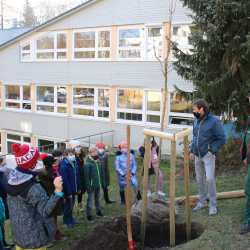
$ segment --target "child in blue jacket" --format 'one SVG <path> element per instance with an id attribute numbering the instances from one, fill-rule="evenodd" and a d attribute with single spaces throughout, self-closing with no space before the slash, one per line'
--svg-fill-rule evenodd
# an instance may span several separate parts
<path id="1" fill-rule="evenodd" d="M 121 204 L 125 204 L 125 190 L 127 183 L 126 184 L 127 167 L 127 163 L 128 147 L 127 142 L 122 142 L 120 145 L 120 153 L 116 155 L 115 165 L 118 178 L 119 188 L 120 186 L 120 192 Z M 130 157 L 131 175 L 131 185 L 134 191 L 136 192 L 137 184 L 137 175 L 136 177 L 137 166 L 134 154 L 130 153 Z"/>
<path id="2" fill-rule="evenodd" d="M 63 191 L 65 195 L 64 211 L 63 220 L 63 221 L 66 226 L 66 227 L 71 228 L 76 224 L 75 220 L 73 217 L 73 210 L 75 202 L 75 196 L 80 190 L 79 191 L 80 183 L 80 170 L 78 165 L 76 162 L 75 154 L 74 150 L 70 149 L 66 149 L 64 153 L 64 157 L 63 158 L 59 164 L 59 172 L 62 177 L 63 183 Z"/>

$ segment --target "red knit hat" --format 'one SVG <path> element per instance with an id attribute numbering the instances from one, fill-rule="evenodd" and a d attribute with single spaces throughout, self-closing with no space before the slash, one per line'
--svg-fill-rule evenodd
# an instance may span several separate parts
<path id="1" fill-rule="evenodd" d="M 39 153 L 37 149 L 26 144 L 22 145 L 18 144 L 12 144 L 12 151 L 15 157 L 16 162 L 18 167 L 27 170 L 34 168 L 39 157 Z"/>
<path id="2" fill-rule="evenodd" d="M 101 142 L 97 142 L 99 143 L 96 143 L 96 148 L 99 149 L 105 149 L 105 144 Z"/>

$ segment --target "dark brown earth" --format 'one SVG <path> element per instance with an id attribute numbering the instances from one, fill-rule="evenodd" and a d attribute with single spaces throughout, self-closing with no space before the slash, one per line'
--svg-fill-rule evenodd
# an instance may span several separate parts
<path id="1" fill-rule="evenodd" d="M 125 217 L 118 217 L 99 225 L 84 239 L 79 241 L 73 246 L 69 249 L 72 250 L 127 250 L 127 234 L 126 221 Z M 156 249 L 169 246 L 169 225 L 167 221 L 160 223 L 156 223 L 147 225 L 145 245 L 147 247 L 150 249 Z M 186 229 L 185 224 L 176 224 L 176 244 L 182 244 L 186 242 Z M 133 235 L 134 239 L 137 243 L 138 249 L 140 245 L 140 220 L 133 216 L 132 221 Z M 203 228 L 200 224 L 196 223 L 192 223 L 192 239 L 199 237 L 203 232 Z"/>

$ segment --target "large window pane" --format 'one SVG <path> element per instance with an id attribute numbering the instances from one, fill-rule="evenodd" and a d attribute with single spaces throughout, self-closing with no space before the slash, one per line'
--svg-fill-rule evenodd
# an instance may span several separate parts
<path id="1" fill-rule="evenodd" d="M 49 112 L 54 112 L 54 107 L 52 106 L 41 105 L 37 105 L 37 109 L 38 111 Z"/>
<path id="2" fill-rule="evenodd" d="M 186 113 L 192 113 L 192 93 L 181 93 L 174 91 L 176 92 L 171 93 L 171 112 Z"/>
<path id="3" fill-rule="evenodd" d="M 147 91 L 147 110 L 150 111 L 160 111 L 161 107 L 161 92 L 151 91 Z"/>
<path id="4" fill-rule="evenodd" d="M 54 141 L 39 139 L 38 142 L 38 147 L 41 153 L 42 152 L 51 153 L 54 149 L 55 146 Z"/>
<path id="5" fill-rule="evenodd" d="M 94 88 L 74 88 L 73 93 L 73 103 L 79 105 L 94 105 Z"/>
<path id="6" fill-rule="evenodd" d="M 128 89 L 124 90 L 118 90 L 118 107 L 124 109 L 133 109 L 142 110 L 143 96 L 143 91 L 141 90 L 137 90 Z"/>
<path id="7" fill-rule="evenodd" d="M 142 114 L 129 113 L 125 112 L 118 112 L 118 119 L 126 120 L 137 121 L 142 121 Z"/>
<path id="8" fill-rule="evenodd" d="M 102 48 L 103 47 L 110 47 L 110 31 L 101 31 L 99 32 L 98 33 L 98 46 Z"/>
<path id="9" fill-rule="evenodd" d="M 158 123 L 160 123 L 160 115 L 147 115 L 147 122 Z"/>
<path id="10" fill-rule="evenodd" d="M 80 33 L 75 33 L 75 48 L 95 48 L 95 32 L 78 32 Z"/>
<path id="11" fill-rule="evenodd" d="M 54 52 L 41 52 L 37 53 L 37 59 L 53 59 L 54 57 Z"/>
<path id="12" fill-rule="evenodd" d="M 162 57 L 163 47 L 162 30 L 162 28 L 160 27 L 150 27 L 152 28 L 148 28 L 147 48 L 147 58 L 150 59 L 156 58 L 160 58 Z"/>
<path id="13" fill-rule="evenodd" d="M 75 51 L 74 56 L 76 59 L 85 58 L 95 58 L 95 51 L 78 51 L 80 52 L 76 52 Z"/>
<path id="14" fill-rule="evenodd" d="M 37 40 L 37 49 L 41 50 L 46 49 L 54 49 L 54 34 L 52 33 L 50 34 L 46 34 L 46 35 L 42 37 Z"/>
<path id="15" fill-rule="evenodd" d="M 109 107 L 109 90 L 107 89 L 98 89 L 98 106 L 101 107 Z"/>
<path id="16" fill-rule="evenodd" d="M 110 58 L 110 51 L 99 51 L 98 54 L 98 58 Z"/>
<path id="17" fill-rule="evenodd" d="M 119 50 L 119 57 L 122 58 L 140 58 L 141 56 L 141 51 L 139 50 Z"/>
<path id="18" fill-rule="evenodd" d="M 54 87 L 40 86 L 38 86 L 37 89 L 37 101 L 39 102 L 43 102 L 54 103 Z"/>
<path id="19" fill-rule="evenodd" d="M 30 97 L 30 86 L 23 86 L 23 100 L 26 100 L 30 101 L 31 100 Z"/>
<path id="20" fill-rule="evenodd" d="M 94 110 L 88 109 L 78 108 L 74 108 L 74 114 L 78 115 L 87 116 L 94 116 Z"/>
<path id="21" fill-rule="evenodd" d="M 57 87 L 57 102 L 60 104 L 66 104 L 67 102 L 67 91 L 66 87 Z"/>
<path id="22" fill-rule="evenodd" d="M 66 44 L 66 34 L 60 33 L 61 34 L 57 34 L 57 49 L 66 49 L 67 45 Z"/>
<path id="23" fill-rule="evenodd" d="M 120 30 L 119 33 L 119 46 L 121 47 L 136 46 L 140 46 L 142 41 L 140 35 L 140 29 L 129 29 L 125 30 Z"/>
<path id="24" fill-rule="evenodd" d="M 7 134 L 7 139 L 11 140 L 20 141 L 21 143 L 21 136 L 13 134 Z"/>
<path id="25" fill-rule="evenodd" d="M 19 100 L 20 100 L 20 87 L 18 86 L 11 85 L 7 85 L 5 88 L 5 93 L 6 99 Z"/>

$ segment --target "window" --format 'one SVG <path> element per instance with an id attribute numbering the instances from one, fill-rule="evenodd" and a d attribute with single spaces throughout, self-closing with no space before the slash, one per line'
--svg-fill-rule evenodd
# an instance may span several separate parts
<path id="1" fill-rule="evenodd" d="M 192 104 L 193 94 L 191 93 L 181 92 L 175 91 L 171 93 L 170 98 L 170 102 L 171 102 L 170 106 L 171 112 L 180 113 L 192 113 Z"/>
<path id="2" fill-rule="evenodd" d="M 163 36 L 162 31 L 163 33 L 162 27 L 148 27 L 147 30 L 147 36 L 146 51 L 146 55 L 147 59 L 153 59 L 157 58 L 161 59 L 163 55 Z"/>
<path id="3" fill-rule="evenodd" d="M 54 112 L 63 114 L 67 113 L 67 91 L 65 86 L 37 86 L 37 111 L 46 112 Z"/>
<path id="4" fill-rule="evenodd" d="M 21 60 L 24 61 L 31 61 L 32 57 L 32 53 L 31 42 L 26 42 L 28 43 L 23 43 L 25 44 L 21 45 Z"/>
<path id="5" fill-rule="evenodd" d="M 75 87 L 74 89 L 73 87 L 73 113 L 76 115 L 92 117 L 107 118 L 109 118 L 109 89 L 97 88 L 96 88 Z"/>
<path id="6" fill-rule="evenodd" d="M 142 55 L 141 50 L 143 33 L 141 29 L 132 28 L 130 29 L 120 29 L 119 32 L 119 47 L 118 52 L 119 58 L 132 59 L 141 58 Z"/>
<path id="7" fill-rule="evenodd" d="M 26 86 L 10 85 L 6 85 L 5 88 L 5 104 L 6 108 L 15 109 L 27 110 L 31 110 L 31 103 L 30 90 L 30 86 Z"/>
<path id="8" fill-rule="evenodd" d="M 66 148 L 66 143 L 62 142 L 58 142 L 53 140 L 42 139 L 38 139 L 38 148 L 40 152 L 47 153 L 52 153 L 52 151 L 56 149 L 60 149 L 65 150 Z"/>
<path id="9" fill-rule="evenodd" d="M 57 60 L 66 59 L 67 57 L 67 41 L 66 33 L 59 33 L 54 32 L 50 33 L 47 33 L 43 35 L 36 40 L 36 58 L 39 60 Z"/>
<path id="10" fill-rule="evenodd" d="M 174 116 L 170 116 L 169 119 L 169 124 L 172 125 L 177 125 L 188 126 L 192 126 L 193 124 L 193 118 L 189 117 L 182 117 Z"/>
<path id="11" fill-rule="evenodd" d="M 9 134 L 8 132 L 6 141 L 7 145 L 7 153 L 10 154 L 12 153 L 12 149 L 11 148 L 12 144 L 16 143 L 21 144 L 26 144 L 31 145 L 31 138 L 29 136 L 25 136 L 16 134 Z"/>
<path id="12" fill-rule="evenodd" d="M 135 89 L 118 89 L 117 94 L 117 119 L 123 120 L 138 121 L 142 121 L 143 119 L 143 109 L 142 111 L 143 103 L 143 90 Z"/>
<path id="13" fill-rule="evenodd" d="M 77 59 L 94 59 L 98 58 L 101 59 L 110 58 L 111 35 L 111 32 L 108 30 L 103 30 L 99 31 L 91 30 L 92 31 L 87 31 L 75 32 L 74 35 L 74 58 Z"/>
<path id="14" fill-rule="evenodd" d="M 157 91 L 146 91 L 146 121 L 150 123 L 160 123 L 161 117 L 161 96 L 162 96 L 161 92 Z"/>
<path id="15" fill-rule="evenodd" d="M 189 25 L 174 25 L 173 28 L 173 33 L 172 38 L 173 42 L 176 42 L 179 49 L 180 49 L 184 52 L 190 52 L 191 46 L 189 38 L 191 33 L 191 30 Z"/>

